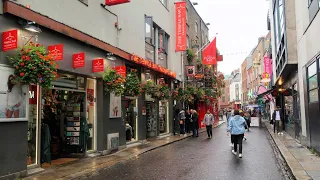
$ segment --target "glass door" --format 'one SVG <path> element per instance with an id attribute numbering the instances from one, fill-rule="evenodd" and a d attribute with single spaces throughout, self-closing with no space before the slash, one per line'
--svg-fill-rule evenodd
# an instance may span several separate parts
<path id="1" fill-rule="evenodd" d="M 136 98 L 126 97 L 125 102 L 125 121 L 126 139 L 127 143 L 132 142 L 134 142 L 138 140 L 137 118 L 138 108 L 138 99 Z"/>
<path id="2" fill-rule="evenodd" d="M 160 134 L 164 134 L 169 132 L 169 128 L 168 113 L 168 101 L 164 100 L 163 101 L 159 101 L 159 126 Z"/>

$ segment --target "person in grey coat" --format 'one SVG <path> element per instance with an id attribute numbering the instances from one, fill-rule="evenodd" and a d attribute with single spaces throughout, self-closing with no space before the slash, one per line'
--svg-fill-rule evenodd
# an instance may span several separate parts
<path id="1" fill-rule="evenodd" d="M 181 110 L 179 113 L 178 117 L 179 117 L 178 121 L 179 119 L 180 131 L 180 136 L 182 135 L 186 136 L 185 131 L 185 125 L 186 115 L 184 110 Z"/>

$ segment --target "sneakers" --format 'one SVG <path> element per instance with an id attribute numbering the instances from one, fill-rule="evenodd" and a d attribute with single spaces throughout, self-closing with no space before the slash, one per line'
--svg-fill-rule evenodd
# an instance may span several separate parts
<path id="1" fill-rule="evenodd" d="M 242 158 L 242 154 L 239 154 L 239 158 Z"/>
<path id="2" fill-rule="evenodd" d="M 233 149 L 232 152 L 234 155 L 237 155 L 237 151 L 236 153 Z"/>
<path id="3" fill-rule="evenodd" d="M 245 142 L 247 139 L 245 136 L 244 138 Z"/>
<path id="4" fill-rule="evenodd" d="M 283 132 L 280 132 L 280 135 L 283 135 Z"/>
<path id="5" fill-rule="evenodd" d="M 231 142 L 230 147 L 234 147 L 233 142 L 232 144 Z"/>

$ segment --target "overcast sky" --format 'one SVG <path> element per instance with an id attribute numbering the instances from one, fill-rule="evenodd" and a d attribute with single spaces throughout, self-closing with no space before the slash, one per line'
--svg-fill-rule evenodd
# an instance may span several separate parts
<path id="1" fill-rule="evenodd" d="M 195 6 L 198 12 L 204 21 L 211 24 L 209 27 L 210 31 L 210 41 L 218 32 L 217 39 L 217 48 L 219 49 L 220 53 L 224 55 L 224 61 L 218 63 L 218 70 L 226 74 L 230 74 L 233 70 L 241 67 L 241 64 L 245 58 L 258 42 L 258 37 L 267 35 L 267 14 L 269 7 L 269 2 L 266 0 L 190 0 L 199 4 Z M 236 55 L 232 55 L 232 53 L 243 53 Z"/>

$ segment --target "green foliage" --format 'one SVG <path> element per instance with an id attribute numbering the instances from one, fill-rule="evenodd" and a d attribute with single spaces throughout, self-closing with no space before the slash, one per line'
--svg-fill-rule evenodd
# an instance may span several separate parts
<path id="1" fill-rule="evenodd" d="M 192 63 L 195 56 L 195 55 L 192 49 L 187 49 L 187 60 L 189 64 Z"/>
<path id="2" fill-rule="evenodd" d="M 127 76 L 126 80 L 124 93 L 126 96 L 130 96 L 134 97 L 139 95 L 142 92 L 141 83 L 137 74 L 137 71 L 135 70 L 131 70 L 131 72 L 127 74 Z"/>
<path id="3" fill-rule="evenodd" d="M 48 54 L 48 52 L 44 46 L 30 42 L 30 43 L 19 49 L 19 54 L 13 57 L 9 57 L 9 59 L 15 69 L 14 73 L 16 81 L 22 84 L 37 84 L 44 88 L 48 88 L 51 87 L 53 81 L 58 77 L 57 70 L 57 65 L 54 60 L 53 57 Z"/>
<path id="4" fill-rule="evenodd" d="M 125 90 L 124 85 L 124 84 L 126 81 L 126 79 L 122 76 L 117 73 L 116 70 L 112 69 L 113 68 L 108 67 L 106 71 L 104 72 L 103 77 L 105 88 L 104 87 L 105 92 L 109 93 L 113 93 L 117 96 L 119 96 L 123 94 Z"/>

